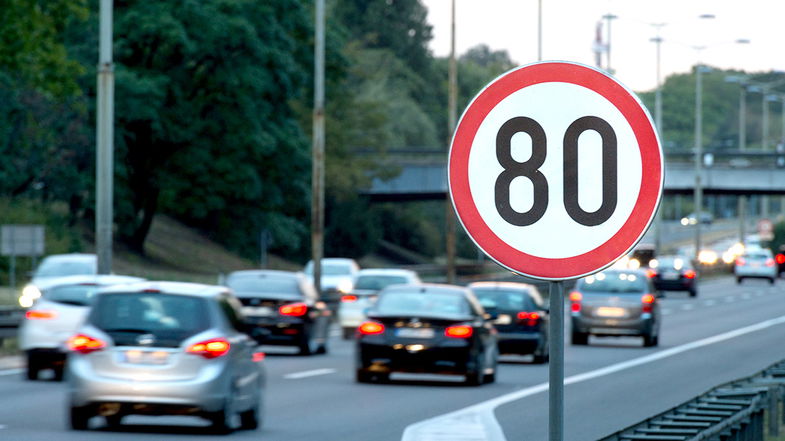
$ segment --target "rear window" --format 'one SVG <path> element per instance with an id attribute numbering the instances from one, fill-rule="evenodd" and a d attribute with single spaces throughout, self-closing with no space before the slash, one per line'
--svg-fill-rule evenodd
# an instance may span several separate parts
<path id="1" fill-rule="evenodd" d="M 96 273 L 96 268 L 94 264 L 86 261 L 64 261 L 56 261 L 42 262 L 41 266 L 36 271 L 34 277 L 56 277 L 72 275 L 91 275 Z"/>
<path id="2" fill-rule="evenodd" d="M 539 309 L 533 300 L 527 292 L 520 290 L 482 289 L 473 289 L 473 291 L 483 307 L 489 310 L 493 310 L 507 312 L 534 311 Z"/>
<path id="3" fill-rule="evenodd" d="M 302 297 L 298 280 L 291 277 L 280 277 L 265 275 L 244 275 L 231 277 L 227 281 L 227 286 L 237 293 L 246 296 L 250 294 L 262 294 L 280 297 Z"/>
<path id="4" fill-rule="evenodd" d="M 114 293 L 100 295 L 96 300 L 88 319 L 89 323 L 104 331 L 112 337 L 116 345 L 138 345 L 137 339 L 141 334 L 152 334 L 155 338 L 154 347 L 178 347 L 183 340 L 210 327 L 209 318 L 205 299 L 187 296 L 157 293 Z"/>
<path id="5" fill-rule="evenodd" d="M 656 267 L 665 269 L 670 268 L 674 269 L 679 270 L 686 268 L 688 269 L 692 267 L 689 259 L 680 257 L 663 257 L 656 259 L 657 263 Z"/>
<path id="6" fill-rule="evenodd" d="M 53 287 L 44 291 L 42 295 L 46 300 L 67 304 L 81 306 L 86 306 L 90 304 L 93 296 L 98 287 L 97 285 L 67 285 L 61 286 Z"/>
<path id="7" fill-rule="evenodd" d="M 328 263 L 322 262 L 321 268 L 322 276 L 335 276 L 352 275 L 352 268 L 351 264 L 335 263 Z M 309 262 L 305 268 L 304 272 L 309 275 L 313 275 L 313 263 Z"/>
<path id="8" fill-rule="evenodd" d="M 606 273 L 601 273 L 581 279 L 578 284 L 579 290 L 583 292 L 624 293 L 638 293 L 649 290 L 645 276 L 636 273 L 620 272 L 608 272 Z"/>
<path id="9" fill-rule="evenodd" d="M 418 315 L 431 313 L 438 315 L 468 315 L 470 311 L 469 305 L 464 297 L 460 295 L 441 293 L 404 292 L 396 291 L 381 295 L 375 307 L 375 311 L 384 315 Z"/>
<path id="10" fill-rule="evenodd" d="M 388 286 L 398 284 L 404 284 L 408 283 L 408 279 L 403 276 L 381 275 L 362 275 L 357 278 L 355 286 L 356 289 L 374 290 L 380 290 Z"/>
<path id="11" fill-rule="evenodd" d="M 745 255 L 745 258 L 752 260 L 765 260 L 772 257 L 768 254 L 763 252 L 757 252 L 755 253 L 750 253 Z"/>

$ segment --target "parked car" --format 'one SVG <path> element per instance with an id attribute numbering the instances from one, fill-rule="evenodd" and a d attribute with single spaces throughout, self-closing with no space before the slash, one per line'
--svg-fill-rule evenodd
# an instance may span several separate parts
<path id="1" fill-rule="evenodd" d="M 225 283 L 236 295 L 242 304 L 245 321 L 256 330 L 260 342 L 271 345 L 296 346 L 302 355 L 307 355 L 327 352 L 327 344 L 331 312 L 323 301 L 319 300 L 317 293 L 310 278 L 301 273 L 270 270 L 247 270 L 234 272 L 228 275 Z"/>
<path id="2" fill-rule="evenodd" d="M 55 380 L 62 380 L 67 351 L 66 346 L 67 339 L 74 334 L 86 317 L 95 292 L 103 286 L 141 282 L 145 279 L 136 277 L 113 275 L 79 275 L 45 279 L 36 286 L 42 294 L 25 313 L 25 319 L 21 324 L 18 331 L 19 346 L 26 356 L 26 379 L 36 380 L 40 371 L 47 369 L 53 369 Z"/>
<path id="3" fill-rule="evenodd" d="M 33 273 L 31 280 L 23 289 L 22 294 L 19 299 L 19 304 L 23 307 L 28 307 L 32 305 L 35 300 L 41 296 L 39 285 L 47 280 L 60 277 L 74 275 L 93 275 L 97 274 L 97 258 L 95 254 L 70 253 L 71 254 L 58 254 L 45 257 L 36 268 Z"/>
<path id="4" fill-rule="evenodd" d="M 647 272 L 651 279 L 656 290 L 661 291 L 688 291 L 690 297 L 697 297 L 698 273 L 691 263 L 689 258 L 682 256 L 671 255 L 669 256 L 662 256 L 652 261 L 651 267 Z"/>
<path id="5" fill-rule="evenodd" d="M 536 286 L 530 284 L 507 282 L 476 282 L 467 286 L 477 297 L 487 313 L 495 319 L 494 324 L 498 332 L 498 343 L 499 353 L 506 354 L 533 355 L 533 363 L 546 363 L 549 358 L 549 346 L 548 333 L 549 313 Z"/>
<path id="6" fill-rule="evenodd" d="M 352 292 L 342 295 L 338 310 L 338 316 L 344 340 L 353 336 L 357 327 L 367 318 L 365 312 L 376 300 L 378 292 L 389 286 L 397 284 L 418 284 L 422 282 L 416 272 L 409 270 L 389 268 L 363 269 L 359 271 Z"/>
<path id="7" fill-rule="evenodd" d="M 70 351 L 67 366 L 69 420 L 71 428 L 77 430 L 89 429 L 92 417 L 101 415 L 109 426 L 118 426 L 126 415 L 193 415 L 208 419 L 216 431 L 226 433 L 233 429 L 235 416 L 239 414 L 240 428 L 255 429 L 259 426 L 264 382 L 263 354 L 257 352 L 257 344 L 245 331 L 239 302 L 226 287 L 174 282 L 147 282 L 138 284 L 113 286 L 98 290 L 86 322 L 68 342 Z"/>
<path id="8" fill-rule="evenodd" d="M 393 372 L 403 372 L 464 375 L 466 384 L 475 385 L 495 381 L 498 355 L 496 331 L 476 297 L 467 288 L 451 285 L 422 284 L 418 285 L 394 285 L 382 290 L 375 304 L 368 313 L 369 320 L 359 326 L 357 335 L 356 380 L 360 382 L 387 381 Z"/>
<path id="9" fill-rule="evenodd" d="M 612 269 L 579 279 L 569 297 L 571 310 L 571 344 L 576 345 L 587 345 L 590 335 L 601 336 L 642 336 L 644 346 L 657 346 L 659 338 L 661 321 L 659 300 L 653 285 L 645 272 L 641 270 L 630 270 Z"/>
<path id="10" fill-rule="evenodd" d="M 760 278 L 767 279 L 772 284 L 774 284 L 778 275 L 778 269 L 772 252 L 766 248 L 749 248 L 740 256 L 736 260 L 734 267 L 734 274 L 738 285 L 746 278 Z"/>

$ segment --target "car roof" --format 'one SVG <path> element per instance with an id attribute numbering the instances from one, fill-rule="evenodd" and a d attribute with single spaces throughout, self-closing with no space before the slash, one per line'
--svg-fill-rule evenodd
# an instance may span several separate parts
<path id="1" fill-rule="evenodd" d="M 196 283 L 165 281 L 148 281 L 138 283 L 122 285 L 114 285 L 103 288 L 96 293 L 100 294 L 117 293 L 135 293 L 152 292 L 156 293 L 206 297 L 212 297 L 224 293 L 231 292 L 228 288 L 224 286 L 202 284 Z"/>
<path id="2" fill-rule="evenodd" d="M 241 270 L 232 272 L 228 274 L 227 278 L 230 278 L 234 276 L 271 276 L 293 278 L 305 278 L 304 274 L 300 272 L 287 271 L 279 270 L 265 270 L 261 269 L 259 270 Z"/>
<path id="3" fill-rule="evenodd" d="M 408 292 L 417 291 L 423 293 L 433 293 L 456 294 L 464 295 L 472 293 L 466 288 L 461 286 L 455 285 L 432 283 L 426 283 L 422 284 L 408 284 L 392 285 L 382 290 L 381 293 L 396 292 L 401 291 Z"/>
<path id="4" fill-rule="evenodd" d="M 49 289 L 58 286 L 86 284 L 104 285 L 125 284 L 142 282 L 146 279 L 138 277 L 110 274 L 108 275 L 75 275 L 46 278 L 36 283 L 36 286 L 40 289 Z"/>
<path id="5" fill-rule="evenodd" d="M 395 268 L 373 268 L 371 269 L 362 269 L 358 272 L 358 276 L 369 275 L 398 275 L 413 276 L 417 276 L 416 272 L 411 270 Z"/>
<path id="6" fill-rule="evenodd" d="M 517 282 L 491 281 L 479 281 L 477 282 L 473 282 L 466 286 L 469 288 L 497 288 L 525 290 L 527 291 L 532 289 L 536 289 L 536 286 L 527 283 Z"/>
<path id="7" fill-rule="evenodd" d="M 98 257 L 94 254 L 80 253 L 68 253 L 66 254 L 55 254 L 44 257 L 42 261 L 55 261 L 59 260 L 78 261 L 96 261 Z"/>

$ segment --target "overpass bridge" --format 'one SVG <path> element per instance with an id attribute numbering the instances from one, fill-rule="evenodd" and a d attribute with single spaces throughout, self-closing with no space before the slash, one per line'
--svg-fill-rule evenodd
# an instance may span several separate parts
<path id="1" fill-rule="evenodd" d="M 701 172 L 704 195 L 785 195 L 785 154 L 773 152 L 755 152 L 722 151 L 707 153 L 704 157 L 704 163 Z M 388 166 L 400 168 L 400 174 L 389 180 L 374 179 L 370 188 L 362 192 L 375 201 L 394 201 L 435 200 L 444 199 L 447 193 L 446 152 L 436 152 L 432 151 L 416 151 L 394 152 L 387 160 Z M 693 195 L 695 184 L 695 171 L 690 152 L 665 153 L 665 174 L 664 191 L 665 195 Z"/>

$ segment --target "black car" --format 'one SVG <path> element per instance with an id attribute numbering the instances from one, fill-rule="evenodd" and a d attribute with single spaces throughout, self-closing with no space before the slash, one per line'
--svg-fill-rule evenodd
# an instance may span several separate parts
<path id="1" fill-rule="evenodd" d="M 662 256 L 652 262 L 652 267 L 646 270 L 653 283 L 656 290 L 661 291 L 688 291 L 690 297 L 697 297 L 698 273 L 691 263 L 689 258 L 678 256 Z"/>
<path id="2" fill-rule="evenodd" d="M 777 264 L 778 268 L 778 275 L 780 275 L 785 272 L 785 245 L 781 245 L 779 249 L 779 251 L 775 256 L 775 260 Z"/>
<path id="3" fill-rule="evenodd" d="M 392 372 L 402 372 L 465 375 L 465 384 L 478 385 L 495 380 L 498 354 L 496 331 L 476 297 L 466 288 L 449 285 L 425 284 L 421 285 L 398 285 L 389 287 L 380 292 L 377 302 L 368 313 L 369 320 L 359 326 L 357 332 L 357 355 L 356 378 L 358 382 L 387 381 Z"/>
<path id="4" fill-rule="evenodd" d="M 533 355 L 533 363 L 546 363 L 549 358 L 548 329 L 549 316 L 548 311 L 538 290 L 535 286 L 523 283 L 503 282 L 478 282 L 467 285 L 477 297 L 485 310 L 495 318 L 495 326 L 498 332 L 498 346 L 500 354 L 506 354 Z"/>
<path id="5" fill-rule="evenodd" d="M 248 270 L 229 273 L 225 284 L 232 290 L 243 305 L 242 311 L 248 325 L 257 328 L 253 335 L 258 335 L 258 341 L 264 344 L 273 345 L 296 346 L 302 355 L 327 352 L 327 341 L 331 312 L 325 303 L 319 300 L 317 292 L 310 279 L 302 273 L 268 270 Z"/>

